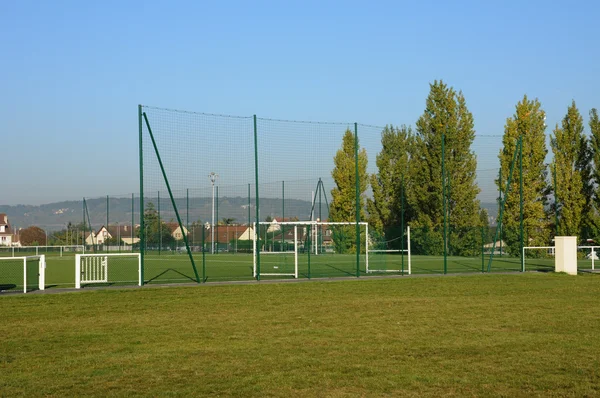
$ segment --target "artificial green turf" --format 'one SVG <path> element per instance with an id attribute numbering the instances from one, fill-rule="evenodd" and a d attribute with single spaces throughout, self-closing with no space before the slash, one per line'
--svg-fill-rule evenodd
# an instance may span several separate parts
<path id="1" fill-rule="evenodd" d="M 600 275 L 571 276 L 539 273 L 531 274 L 392 279 L 288 284 L 266 284 L 156 288 L 149 287 L 126 290 L 94 290 L 60 294 L 0 295 L 0 396 L 132 396 L 303 396 L 600 396 L 600 358 L 598 302 L 600 295 Z"/>
<path id="2" fill-rule="evenodd" d="M 249 280 L 253 279 L 253 256 L 249 254 L 237 254 L 221 253 L 216 255 L 195 253 L 194 259 L 199 279 L 209 282 L 224 281 Z M 187 254 L 164 253 L 160 255 L 153 252 L 145 255 L 144 279 L 147 284 L 181 283 L 196 283 L 196 275 Z M 356 261 L 356 254 L 335 254 L 313 255 L 301 254 L 299 258 L 299 278 L 322 278 L 353 277 L 357 276 Z M 62 288 L 75 286 L 75 255 L 67 254 L 62 257 L 50 255 L 46 256 L 46 288 Z M 136 285 L 138 281 L 138 269 L 136 259 L 132 257 L 110 257 L 109 262 L 109 285 Z M 446 273 L 470 273 L 487 272 L 489 256 L 466 257 L 448 256 L 446 266 Z M 264 254 L 260 257 L 261 273 L 293 273 L 294 254 Z M 412 255 L 411 270 L 413 274 L 444 274 L 444 256 L 426 256 Z M 370 254 L 369 259 L 371 270 L 404 270 L 406 275 L 408 270 L 408 258 L 397 254 L 378 255 Z M 15 286 L 14 290 L 22 290 L 22 268 L 15 262 L 10 267 L 0 259 L 0 286 Z M 516 272 L 521 270 L 520 258 L 497 256 L 493 258 L 491 272 Z M 548 271 L 554 268 L 554 258 L 526 258 L 525 265 L 527 271 Z M 358 273 L 362 278 L 371 275 L 381 275 L 382 273 L 366 274 L 366 257 L 361 254 Z M 581 270 L 591 270 L 591 260 L 580 259 L 577 266 Z M 264 275 L 262 279 L 292 278 L 289 276 L 272 276 Z"/>

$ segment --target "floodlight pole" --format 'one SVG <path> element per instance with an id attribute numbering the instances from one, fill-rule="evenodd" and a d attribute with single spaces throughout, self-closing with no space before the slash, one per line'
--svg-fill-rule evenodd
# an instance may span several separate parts
<path id="1" fill-rule="evenodd" d="M 212 172 L 209 174 L 209 178 L 211 182 L 212 186 L 212 214 L 211 235 L 211 254 L 214 254 L 214 235 L 215 219 L 214 221 L 215 215 L 215 182 L 219 175 L 213 172 Z"/>

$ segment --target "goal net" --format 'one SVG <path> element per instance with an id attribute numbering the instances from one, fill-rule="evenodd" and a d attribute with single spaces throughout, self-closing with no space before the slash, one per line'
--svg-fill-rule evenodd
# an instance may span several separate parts
<path id="1" fill-rule="evenodd" d="M 369 237 L 369 242 L 366 269 L 366 273 L 405 273 L 410 275 L 412 273 L 411 260 L 410 237 L 410 229 L 408 226 L 406 231 L 400 230 L 391 230 L 384 234 L 372 233 Z"/>
<path id="2" fill-rule="evenodd" d="M 297 224 L 265 222 L 259 222 L 259 228 L 254 222 L 253 257 L 253 277 L 255 278 L 260 274 L 262 276 L 291 276 L 298 279 L 298 248 L 300 244 Z M 261 249 L 260 255 L 265 255 L 260 259 L 261 265 L 260 272 L 258 265 L 258 250 Z M 261 231 L 265 232 L 261 237 Z"/>
<path id="3" fill-rule="evenodd" d="M 133 284 L 142 285 L 141 274 L 141 255 L 138 253 L 111 253 L 107 254 L 77 254 L 75 260 L 75 283 L 77 290 L 83 286 L 100 284 L 103 285 L 128 284 Z"/>
<path id="4" fill-rule="evenodd" d="M 44 290 L 45 286 L 45 274 L 46 262 L 45 255 L 39 255 L 37 256 L 5 257 L 0 257 L 0 291 L 17 291 L 21 290 L 25 293 L 35 290 Z"/>
<path id="5" fill-rule="evenodd" d="M 301 275 L 308 277 L 354 276 L 366 272 L 368 245 L 368 225 L 365 221 L 358 223 L 360 246 L 358 255 L 356 247 L 356 222 L 293 221 L 291 222 L 259 222 L 257 228 L 254 224 L 253 259 L 253 276 L 292 276 L 297 278 Z"/>

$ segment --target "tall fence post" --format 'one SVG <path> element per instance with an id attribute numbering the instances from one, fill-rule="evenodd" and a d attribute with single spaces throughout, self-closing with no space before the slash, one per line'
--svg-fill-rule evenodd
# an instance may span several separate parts
<path id="1" fill-rule="evenodd" d="M 513 158 L 511 162 L 509 170 L 509 174 L 507 178 L 507 182 L 504 194 L 502 198 L 499 215 L 497 221 L 497 226 L 495 235 L 488 264 L 487 271 L 490 272 L 493 259 L 495 252 L 496 242 L 497 242 L 500 231 L 502 231 L 503 221 L 503 214 L 506 203 L 508 197 L 510 192 L 512 179 L 516 162 L 518 158 L 518 154 L 520 153 L 520 148 L 522 144 L 522 140 L 519 138 L 516 143 L 515 150 L 513 154 Z"/>
<path id="2" fill-rule="evenodd" d="M 190 188 L 186 189 L 186 232 L 184 232 L 189 234 L 189 189 Z"/>
<path id="3" fill-rule="evenodd" d="M 131 227 L 130 231 L 131 241 L 130 240 L 131 250 L 133 254 L 134 238 L 134 195 L 132 192 L 131 199 L 132 199 L 131 206 Z"/>
<path id="4" fill-rule="evenodd" d="M 203 225 L 201 225 L 202 233 L 202 261 L 202 279 L 203 283 L 206 282 L 206 258 L 205 237 L 205 229 Z"/>
<path id="5" fill-rule="evenodd" d="M 555 204 L 554 202 L 555 214 L 555 236 L 560 236 L 559 227 L 559 219 L 558 215 L 559 209 L 558 204 L 559 206 L 558 197 L 557 177 L 556 170 L 556 164 L 555 162 L 553 169 L 554 173 L 554 196 Z"/>
<path id="6" fill-rule="evenodd" d="M 83 243 L 85 249 L 86 243 L 86 227 L 85 208 L 85 198 L 83 198 L 82 206 L 83 224 Z M 67 236 L 69 231 L 69 226 L 67 224 Z M 64 242 L 67 244 L 68 244 L 68 242 Z M 14 253 L 13 251 L 13 255 L 14 257 Z M 13 250 L 14 252 L 14 247 Z"/>
<path id="7" fill-rule="evenodd" d="M 523 217 L 524 213 L 523 182 L 523 163 L 522 159 L 523 153 L 523 137 L 524 136 L 520 135 L 519 140 L 520 140 L 519 151 L 519 164 L 520 186 L 520 242 L 521 264 L 521 269 L 524 273 L 525 268 L 524 257 L 524 221 Z"/>
<path id="8" fill-rule="evenodd" d="M 248 227 L 252 226 L 251 225 L 251 185 L 252 184 L 248 183 Z"/>
<path id="9" fill-rule="evenodd" d="M 259 221 L 260 217 L 259 208 L 259 172 L 258 149 L 258 144 L 257 119 L 256 115 L 253 115 L 254 138 L 255 160 L 255 164 L 256 204 L 256 228 L 259 229 Z M 260 281 L 260 244 L 256 244 L 256 248 L 257 280 Z M 255 233 L 259 233 L 261 231 L 255 231 Z"/>
<path id="10" fill-rule="evenodd" d="M 402 275 L 404 275 L 404 236 L 405 238 L 404 231 L 404 218 L 405 214 L 404 191 L 404 174 L 402 174 L 401 181 L 401 237 L 400 241 L 401 259 L 401 267 Z"/>
<path id="11" fill-rule="evenodd" d="M 140 185 L 140 246 L 141 268 L 140 276 L 141 280 L 141 284 L 143 285 L 145 281 L 144 277 L 145 263 L 145 231 L 144 208 L 143 181 L 143 128 L 142 109 L 142 105 L 138 105 L 138 112 L 139 134 L 139 163 Z"/>
<path id="12" fill-rule="evenodd" d="M 485 246 L 485 226 L 482 225 L 481 228 L 481 261 L 482 259 L 481 268 L 481 272 L 483 273 L 485 269 L 484 270 L 485 264 L 485 252 L 484 254 Z"/>
<path id="13" fill-rule="evenodd" d="M 354 124 L 354 147 L 355 169 L 355 194 L 356 218 L 355 222 L 356 240 L 356 278 L 360 277 L 360 210 L 360 184 L 359 169 L 358 146 L 358 129 L 356 121 Z"/>
<path id="14" fill-rule="evenodd" d="M 109 225 L 109 197 L 107 194 L 106 199 L 106 227 L 107 235 L 108 237 Z M 106 243 L 105 239 L 103 239 L 103 241 L 105 252 L 108 252 L 108 246 Z"/>
<path id="15" fill-rule="evenodd" d="M 158 217 L 159 241 L 158 254 L 161 255 L 162 247 L 162 221 L 161 216 L 160 197 L 160 191 L 158 191 L 157 201 L 158 205 Z"/>
<path id="16" fill-rule="evenodd" d="M 282 181 L 282 222 L 285 222 L 285 181 Z M 284 247 L 285 243 L 285 224 L 282 224 L 281 229 L 281 246 L 280 250 L 283 251 L 287 251 Z"/>
<path id="17" fill-rule="evenodd" d="M 500 208 L 502 203 L 502 166 L 500 166 L 499 171 L 499 182 L 498 186 L 499 190 L 498 195 L 498 216 L 499 216 L 501 212 Z M 499 233 L 500 239 L 500 256 L 502 256 L 503 245 L 502 242 L 502 232 L 501 228 L 502 226 L 498 224 L 498 219 L 496 220 L 497 224 L 497 229 L 500 229 Z"/>
<path id="18" fill-rule="evenodd" d="M 442 177 L 442 188 L 443 222 L 443 254 L 444 258 L 443 263 L 443 273 L 447 275 L 447 212 L 446 183 L 445 160 L 445 134 L 442 134 L 442 139 L 441 143 L 442 149 L 442 159 L 441 163 L 442 171 L 441 173 Z"/>
<path id="19" fill-rule="evenodd" d="M 220 187 L 216 186 L 216 227 L 214 224 L 213 226 L 216 237 L 216 250 L 214 254 L 218 254 L 219 250 L 219 240 L 220 242 L 218 230 L 219 222 L 219 188 Z"/>

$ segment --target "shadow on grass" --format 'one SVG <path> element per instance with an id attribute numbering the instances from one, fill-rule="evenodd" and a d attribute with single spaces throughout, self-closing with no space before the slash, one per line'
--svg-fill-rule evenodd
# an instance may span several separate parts
<path id="1" fill-rule="evenodd" d="M 7 290 L 11 290 L 16 288 L 18 286 L 14 284 L 0 284 L 0 291 Z"/>
<path id="2" fill-rule="evenodd" d="M 151 278 L 145 281 L 145 283 L 151 283 L 159 280 L 159 279 L 170 271 L 175 273 L 192 282 L 197 282 L 197 280 L 196 279 L 177 270 L 172 268 L 169 268 Z"/>
<path id="3" fill-rule="evenodd" d="M 328 263 L 321 263 L 317 265 L 320 268 L 327 268 L 324 270 L 318 270 L 316 273 L 314 269 L 311 269 L 311 277 L 315 277 L 324 276 L 326 277 L 331 276 L 340 276 L 337 273 L 333 274 L 327 273 L 327 269 L 338 271 L 340 273 L 345 276 L 356 276 L 356 272 L 350 272 L 341 268 L 335 266 Z M 301 274 L 305 277 L 308 277 L 308 274 Z"/>

